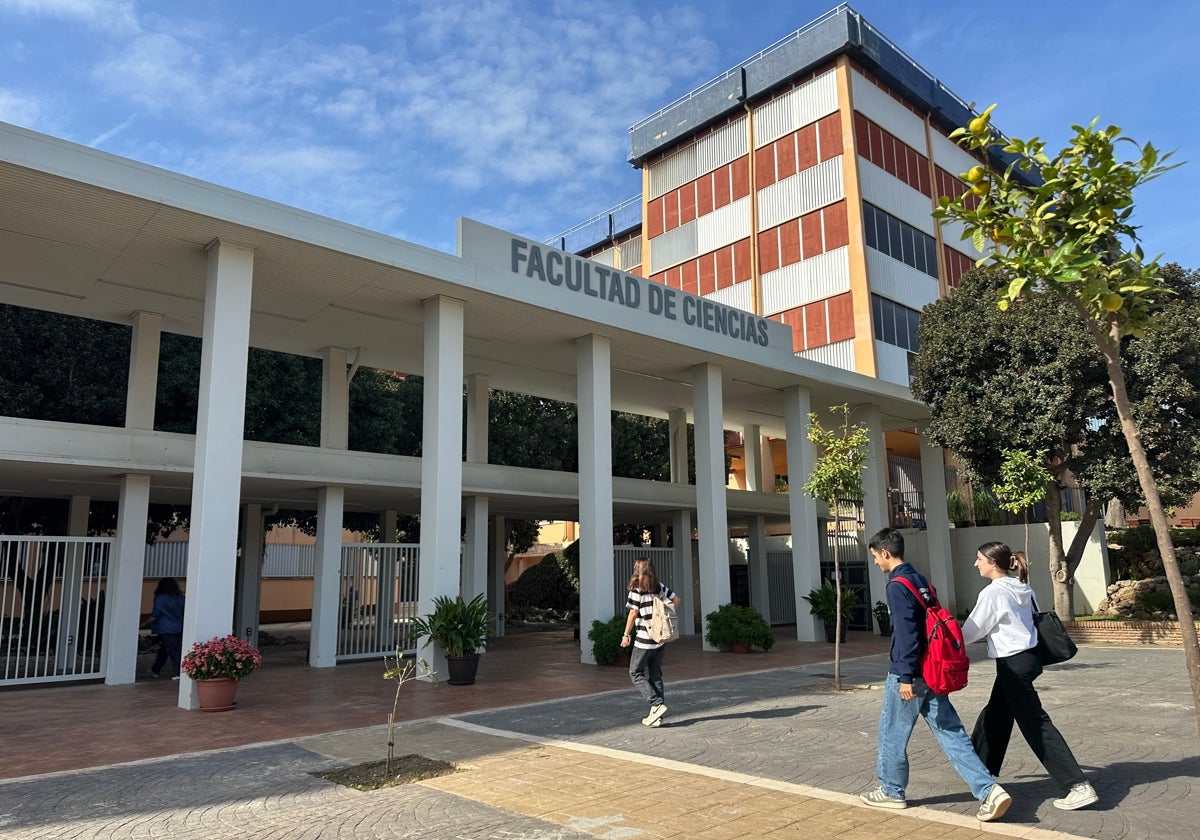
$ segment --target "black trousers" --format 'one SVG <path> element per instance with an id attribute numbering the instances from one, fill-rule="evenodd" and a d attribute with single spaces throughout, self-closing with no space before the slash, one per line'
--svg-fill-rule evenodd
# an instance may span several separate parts
<path id="1" fill-rule="evenodd" d="M 995 660 L 997 673 L 990 698 L 976 721 L 972 734 L 972 742 L 976 752 L 991 774 L 998 776 L 1010 741 L 1014 720 L 1032 751 L 1053 779 L 1066 789 L 1087 780 L 1066 742 L 1043 708 L 1033 683 L 1042 672 L 1041 660 L 1033 649 Z"/>

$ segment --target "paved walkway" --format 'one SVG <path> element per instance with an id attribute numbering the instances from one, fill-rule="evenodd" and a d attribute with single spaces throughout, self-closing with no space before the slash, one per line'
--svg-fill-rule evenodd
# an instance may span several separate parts
<path id="1" fill-rule="evenodd" d="M 1039 682 L 1043 698 L 1103 798 L 1098 807 L 1061 813 L 1048 803 L 1056 793 L 1022 741 L 1014 741 L 1002 780 L 1017 800 L 1002 823 L 978 824 L 963 784 L 949 769 L 927 730 L 917 729 L 912 746 L 913 779 L 909 811 L 876 811 L 858 805 L 855 794 L 871 786 L 878 690 L 831 694 L 828 664 L 672 682 L 667 660 L 669 719 L 656 731 L 639 726 L 640 706 L 631 688 L 407 723 L 398 730 L 398 750 L 457 762 L 462 772 L 413 785 L 362 794 L 310 776 L 312 772 L 383 757 L 386 737 L 382 726 L 0 782 L 0 838 L 128 838 L 652 838 L 835 837 L 841 840 L 906 837 L 930 840 L 996 837 L 1195 838 L 1200 820 L 1200 796 L 1191 795 L 1200 778 L 1200 757 L 1180 650 L 1084 648 L 1074 662 L 1050 670 Z M 956 702 L 969 722 L 990 688 L 990 665 L 985 663 Z M 844 664 L 847 684 L 879 684 L 884 658 L 871 656 Z"/>

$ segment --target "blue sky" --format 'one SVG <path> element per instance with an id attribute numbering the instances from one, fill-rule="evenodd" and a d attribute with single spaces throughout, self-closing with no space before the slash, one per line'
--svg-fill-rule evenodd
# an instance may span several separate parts
<path id="1" fill-rule="evenodd" d="M 832 2 L 702 2 L 482 0 L 478 2 L 356 2 L 172 0 L 0 0 L 0 119 L 448 251 L 454 251 L 455 219 L 461 214 L 536 238 L 547 238 L 639 192 L 641 174 L 628 165 L 628 126 L 771 44 L 834 6 Z M 1067 140 L 1070 123 L 1099 118 L 1192 162 L 1145 187 L 1137 198 L 1145 251 L 1200 269 L 1193 202 L 1200 191 L 1200 120 L 1194 90 L 1200 75 L 1200 3 L 1042 2 L 975 3 L 926 0 L 862 0 L 852 6 L 961 97 L 981 107 L 998 101 L 995 122 L 1010 136 L 1043 136 L 1055 150 Z"/>

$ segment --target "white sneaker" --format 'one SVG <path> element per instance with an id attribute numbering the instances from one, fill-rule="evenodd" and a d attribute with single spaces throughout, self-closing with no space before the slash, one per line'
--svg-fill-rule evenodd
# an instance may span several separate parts
<path id="1" fill-rule="evenodd" d="M 895 809 L 904 809 L 908 806 L 905 800 L 887 796 L 881 786 L 871 791 L 859 795 L 861 801 L 870 806 L 878 808 Z"/>
<path id="2" fill-rule="evenodd" d="M 653 726 L 661 722 L 662 717 L 666 714 L 667 708 L 664 704 L 659 703 L 651 707 L 649 714 L 641 721 L 644 726 Z"/>
<path id="3" fill-rule="evenodd" d="M 981 821 L 991 821 L 1000 819 L 1012 804 L 1012 797 L 998 784 L 994 784 L 981 804 L 977 814 L 977 819 Z"/>
<path id="4" fill-rule="evenodd" d="M 1054 807 L 1063 810 L 1076 810 L 1096 803 L 1099 799 L 1098 795 L 1090 783 L 1084 782 L 1073 786 L 1065 797 L 1053 800 Z"/>

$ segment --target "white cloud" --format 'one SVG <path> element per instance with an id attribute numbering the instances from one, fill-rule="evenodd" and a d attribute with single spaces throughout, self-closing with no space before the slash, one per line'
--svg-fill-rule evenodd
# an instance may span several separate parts
<path id="1" fill-rule="evenodd" d="M 0 88 L 0 121 L 36 129 L 46 118 L 45 110 L 39 100 Z"/>
<path id="2" fill-rule="evenodd" d="M 8 11 L 31 17 L 45 17 L 79 23 L 96 29 L 113 32 L 130 32 L 138 30 L 138 22 L 134 0 L 0 0 L 0 11 Z"/>

